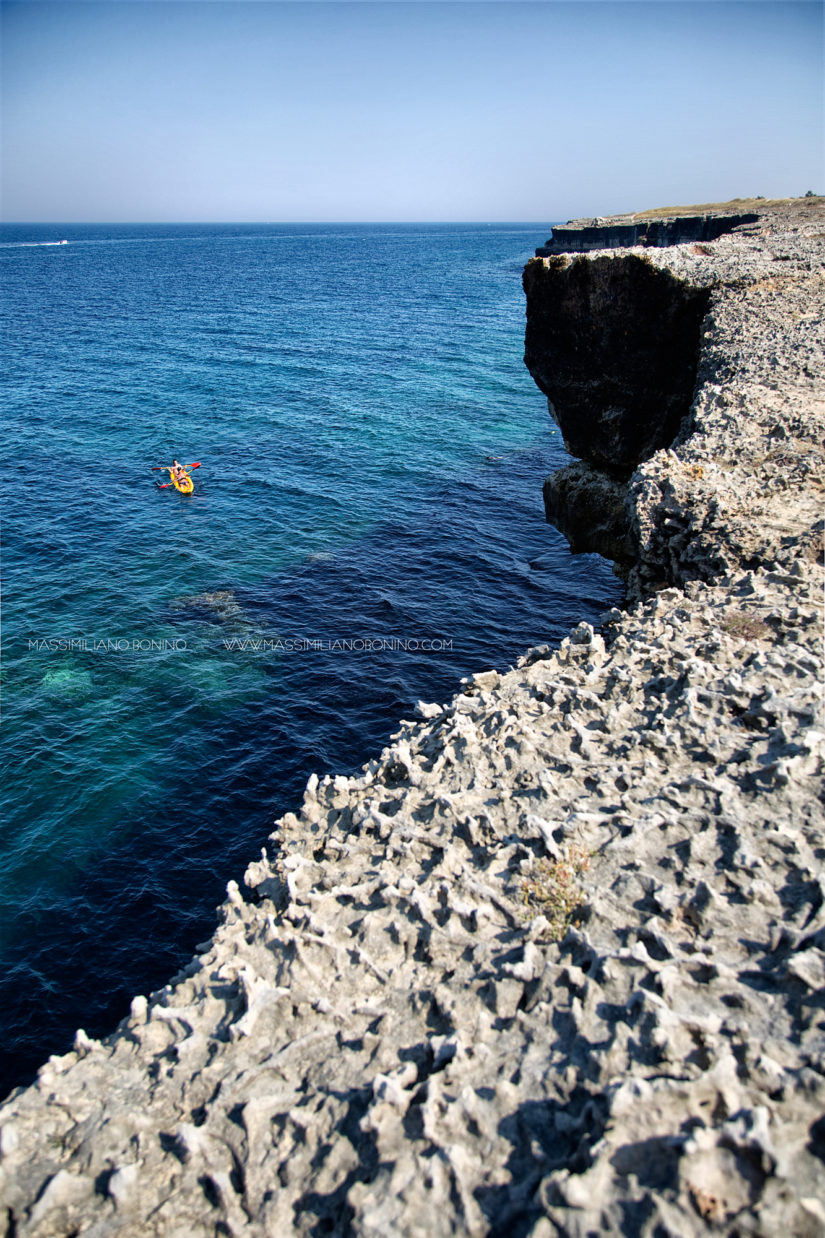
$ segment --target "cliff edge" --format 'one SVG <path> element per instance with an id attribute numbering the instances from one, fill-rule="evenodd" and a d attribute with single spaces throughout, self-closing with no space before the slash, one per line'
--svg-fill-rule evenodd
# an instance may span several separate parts
<path id="1" fill-rule="evenodd" d="M 761 218 L 711 241 L 542 257 L 529 264 L 527 354 L 568 442 L 585 446 L 578 470 L 591 504 L 570 500 L 575 534 L 618 550 L 636 607 L 607 614 L 600 632 L 582 623 L 556 650 L 532 649 L 508 674 L 478 673 L 448 704 L 425 704 L 357 778 L 310 778 L 300 812 L 284 816 L 241 888 L 231 882 L 215 936 L 163 991 L 133 1000 L 131 1015 L 103 1042 L 78 1032 L 74 1051 L 43 1066 L 33 1087 L 15 1092 L 0 1110 L 0 1191 L 8 1235 L 18 1238 L 378 1235 L 654 1235 L 825 1235 L 825 920 L 822 673 L 822 520 L 825 389 L 820 333 L 825 292 L 825 221 L 808 211 Z"/>
<path id="2" fill-rule="evenodd" d="M 663 584 L 716 578 L 728 568 L 780 562 L 799 553 L 802 543 L 815 558 L 821 548 L 823 505 L 822 400 L 824 199 L 812 198 L 767 205 L 760 214 L 700 208 L 700 214 L 634 218 L 635 233 L 658 227 L 656 244 L 621 248 L 630 217 L 554 229 L 552 241 L 524 270 L 527 316 L 525 359 L 576 462 L 548 478 L 543 491 L 548 519 L 566 533 L 574 550 L 595 551 L 615 560 L 636 600 Z M 699 226 L 714 243 L 691 239 Z M 594 237 L 610 247 L 593 252 Z"/>

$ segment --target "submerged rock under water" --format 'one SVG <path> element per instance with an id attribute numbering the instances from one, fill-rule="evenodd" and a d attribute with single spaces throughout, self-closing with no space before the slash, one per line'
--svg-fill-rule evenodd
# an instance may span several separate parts
<path id="1" fill-rule="evenodd" d="M 49 695 L 56 697 L 73 698 L 84 698 L 90 696 L 93 690 L 93 678 L 91 672 L 79 668 L 63 666 L 51 669 L 44 675 L 41 681 L 41 685 Z"/>
<path id="2" fill-rule="evenodd" d="M 243 616 L 244 612 L 233 590 L 214 590 L 192 595 L 184 595 L 173 599 L 169 604 L 170 610 L 189 617 L 194 617 L 217 623 L 223 623 L 236 620 Z"/>

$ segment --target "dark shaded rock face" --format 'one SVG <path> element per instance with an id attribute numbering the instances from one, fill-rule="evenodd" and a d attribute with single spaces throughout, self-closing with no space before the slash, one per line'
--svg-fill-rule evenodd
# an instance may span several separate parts
<path id="1" fill-rule="evenodd" d="M 545 479 L 543 495 L 547 521 L 566 536 L 572 553 L 596 553 L 612 560 L 621 568 L 631 565 L 635 557 L 627 507 L 627 483 L 616 480 L 583 461 L 576 461 Z"/>
<path id="2" fill-rule="evenodd" d="M 692 401 L 699 352 L 701 324 L 709 303 L 709 290 L 693 287 L 638 255 L 628 254 L 614 257 L 533 259 L 525 267 L 523 281 L 527 299 L 525 362 L 539 388 L 548 396 L 550 412 L 561 429 L 568 452 L 618 477 L 627 478 L 639 463 L 672 442 Z"/>
<path id="3" fill-rule="evenodd" d="M 547 245 L 536 250 L 537 257 L 547 257 L 563 253 L 584 252 L 600 249 L 640 246 L 662 247 L 689 242 L 710 242 L 740 226 L 757 222 L 760 217 L 752 212 L 729 216 L 713 215 L 684 216 L 624 223 L 601 223 L 594 221 L 590 226 L 579 221 L 554 227 Z"/>

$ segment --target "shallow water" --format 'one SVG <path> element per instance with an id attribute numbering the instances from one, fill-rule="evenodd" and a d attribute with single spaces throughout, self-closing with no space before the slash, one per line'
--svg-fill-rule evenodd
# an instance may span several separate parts
<path id="1" fill-rule="evenodd" d="M 563 539 L 542 520 L 541 481 L 565 457 L 542 398 L 524 367 L 521 268 L 550 226 L 5 226 L 0 230 L 0 274 L 4 287 L 8 464 L 5 477 L 3 661 L 4 814 L 0 850 L 0 1038 L 6 1051 L 0 1088 L 25 1080 L 50 1052 L 64 1051 L 79 1025 L 95 1036 L 112 1029 L 134 993 L 159 987 L 210 931 L 226 882 L 256 856 L 277 814 L 295 807 L 309 772 L 352 772 L 378 750 L 419 699 L 446 699 L 464 674 L 492 665 L 505 670 L 528 645 L 556 641 L 579 619 L 594 620 L 621 595 L 608 565 L 592 556 L 571 557 Z M 157 488 L 153 464 L 200 460 L 192 497 Z"/>

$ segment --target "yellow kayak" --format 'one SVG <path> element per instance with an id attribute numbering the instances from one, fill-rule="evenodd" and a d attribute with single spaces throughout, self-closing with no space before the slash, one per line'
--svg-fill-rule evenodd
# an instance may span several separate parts
<path id="1" fill-rule="evenodd" d="M 180 478 L 175 477 L 170 468 L 170 477 L 176 489 L 180 492 L 186 494 L 192 493 L 194 486 L 191 476 L 187 474 Z"/>
<path id="2" fill-rule="evenodd" d="M 173 466 L 151 466 L 151 471 L 168 471 L 171 480 L 165 484 L 157 483 L 161 488 L 168 488 L 171 484 L 182 494 L 191 494 L 194 489 L 194 483 L 189 471 L 202 466 L 199 461 L 186 466 L 179 466 L 176 461 Z M 180 470 L 181 476 L 175 476 L 175 470 Z"/>

